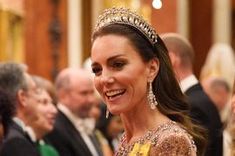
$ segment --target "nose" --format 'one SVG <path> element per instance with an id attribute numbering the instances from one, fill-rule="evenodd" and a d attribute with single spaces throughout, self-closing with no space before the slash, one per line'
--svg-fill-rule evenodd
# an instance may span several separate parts
<path id="1" fill-rule="evenodd" d="M 56 107 L 53 103 L 50 104 L 51 108 L 50 109 L 52 114 L 55 115 L 59 112 L 58 111 Z"/>
<path id="2" fill-rule="evenodd" d="M 100 82 L 101 80 L 101 83 L 105 84 L 109 84 L 114 82 L 114 78 L 112 73 L 107 71 L 103 71 L 101 77 Z"/>

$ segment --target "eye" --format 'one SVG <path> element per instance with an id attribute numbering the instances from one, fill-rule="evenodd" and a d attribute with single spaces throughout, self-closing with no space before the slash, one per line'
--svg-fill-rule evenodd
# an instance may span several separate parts
<path id="1" fill-rule="evenodd" d="M 115 61 L 112 63 L 112 67 L 119 70 L 123 68 L 126 63 L 127 62 L 121 61 Z"/>
<path id="2" fill-rule="evenodd" d="M 101 74 L 102 70 L 100 67 L 92 67 L 92 72 L 97 76 Z"/>
<path id="3" fill-rule="evenodd" d="M 45 105 L 45 99 L 38 99 L 38 102 L 43 105 Z"/>

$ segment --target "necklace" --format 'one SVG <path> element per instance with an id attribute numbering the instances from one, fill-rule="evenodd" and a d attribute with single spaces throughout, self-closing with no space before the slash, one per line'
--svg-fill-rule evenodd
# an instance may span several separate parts
<path id="1" fill-rule="evenodd" d="M 128 143 L 126 138 L 126 134 L 124 133 L 120 141 L 120 145 L 117 152 L 116 151 L 115 156 L 127 156 L 131 151 L 135 145 L 136 144 L 140 145 L 141 146 L 147 143 L 153 146 L 157 145 L 157 142 L 160 135 L 157 133 L 160 129 L 164 131 L 166 129 L 172 124 L 176 123 L 172 121 L 169 121 L 169 122 L 162 124 L 151 130 L 148 130 L 144 135 L 140 137 L 136 140 L 131 143 Z"/>

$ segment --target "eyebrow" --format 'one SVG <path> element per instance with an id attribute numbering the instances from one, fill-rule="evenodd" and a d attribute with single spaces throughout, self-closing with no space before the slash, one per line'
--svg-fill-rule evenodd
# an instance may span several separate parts
<path id="1" fill-rule="evenodd" d="M 119 57 L 124 56 L 123 54 L 117 54 L 119 55 L 115 55 L 109 58 L 108 58 L 107 62 L 110 62 L 115 59 Z M 93 66 L 94 66 L 99 63 L 96 62 L 94 62 L 90 65 Z"/>

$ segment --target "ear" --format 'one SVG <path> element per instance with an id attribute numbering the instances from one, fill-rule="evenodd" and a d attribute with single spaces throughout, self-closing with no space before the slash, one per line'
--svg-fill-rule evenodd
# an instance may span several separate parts
<path id="1" fill-rule="evenodd" d="M 176 57 L 174 53 L 170 51 L 169 50 L 169 54 L 168 52 L 172 65 L 173 67 L 176 62 Z"/>
<path id="2" fill-rule="evenodd" d="M 25 107 L 27 104 L 26 99 L 27 101 L 27 96 L 25 92 L 25 90 L 24 92 L 21 88 L 17 93 L 17 98 L 18 102 L 21 107 Z"/>
<path id="3" fill-rule="evenodd" d="M 160 64 L 158 59 L 156 58 L 152 59 L 148 64 L 148 81 L 151 82 L 154 80 L 158 73 Z"/>
<path id="4" fill-rule="evenodd" d="M 67 103 L 68 97 L 68 91 L 64 89 L 61 89 L 57 91 L 57 95 L 56 95 L 60 102 L 64 104 Z"/>
<path id="5" fill-rule="evenodd" d="M 179 57 L 173 52 L 171 51 L 169 51 L 169 56 L 173 67 L 175 67 L 179 65 L 180 63 Z"/>

